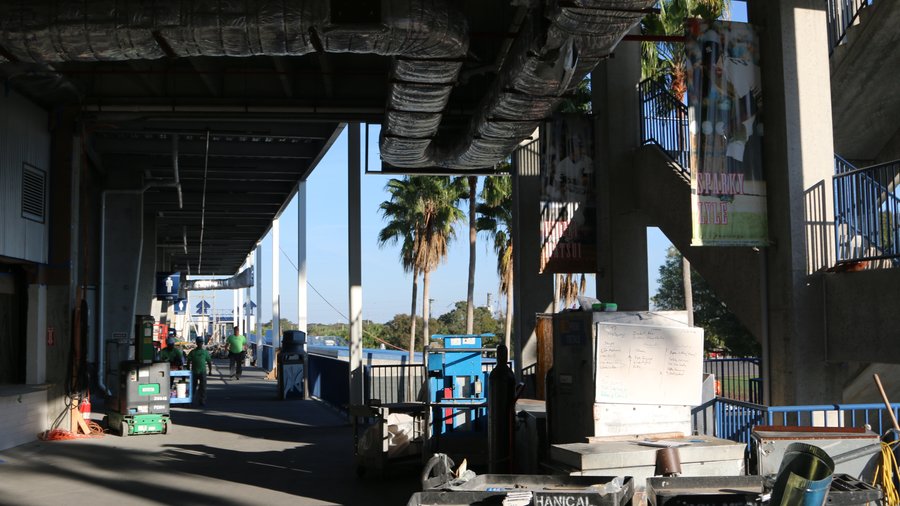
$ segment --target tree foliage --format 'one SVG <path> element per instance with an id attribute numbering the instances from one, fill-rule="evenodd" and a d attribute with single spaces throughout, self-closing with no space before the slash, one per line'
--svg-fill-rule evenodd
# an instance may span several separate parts
<path id="1" fill-rule="evenodd" d="M 691 276 L 693 288 L 694 317 L 695 325 L 704 328 L 706 350 L 719 349 L 726 349 L 734 356 L 759 356 L 761 349 L 759 344 L 750 332 L 738 320 L 716 296 L 704 279 L 692 269 Z M 684 310 L 684 293 L 682 281 L 682 254 L 671 246 L 667 252 L 666 263 L 659 268 L 660 278 L 658 292 L 651 300 L 656 308 L 662 310 Z"/>
<path id="2" fill-rule="evenodd" d="M 660 13 L 656 14 L 649 14 L 642 19 L 640 27 L 642 34 L 660 36 L 680 36 L 685 34 L 685 23 L 692 18 L 700 18 L 713 21 L 729 11 L 730 0 L 662 0 L 659 4 Z M 686 57 L 683 42 L 672 40 L 660 42 L 642 42 L 641 53 L 642 79 L 651 79 L 667 87 L 679 101 L 683 100 L 687 90 L 686 77 Z"/>

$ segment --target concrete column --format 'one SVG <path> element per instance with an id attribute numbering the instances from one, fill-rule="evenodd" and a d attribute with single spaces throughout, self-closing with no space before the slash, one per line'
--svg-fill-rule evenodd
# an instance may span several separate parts
<path id="1" fill-rule="evenodd" d="M 640 80 L 640 43 L 620 43 L 613 57 L 600 63 L 592 75 L 592 94 L 595 123 L 595 146 L 593 155 L 598 199 L 598 232 L 597 299 L 616 302 L 621 310 L 648 310 L 649 304 L 647 261 L 647 220 L 639 210 L 633 153 L 639 147 L 640 115 L 637 85 Z"/>
<path id="2" fill-rule="evenodd" d="M 143 217 L 143 234 L 138 288 L 137 288 L 135 313 L 144 315 L 159 314 L 161 304 L 155 304 L 156 264 L 156 216 L 147 212 Z M 154 306 L 156 306 L 156 313 L 154 313 Z"/>
<path id="3" fill-rule="evenodd" d="M 262 245 L 260 241 L 256 247 L 254 259 L 256 280 L 256 302 L 257 306 L 253 313 L 255 318 L 256 340 L 258 353 L 260 353 L 260 359 L 264 342 L 260 314 L 262 302 L 262 269 L 263 265 L 262 254 Z"/>
<path id="4" fill-rule="evenodd" d="M 272 344 L 273 348 L 280 348 L 281 344 L 280 309 L 280 218 L 276 217 L 273 221 L 272 226 L 272 328 Z"/>
<path id="5" fill-rule="evenodd" d="M 521 376 L 521 369 L 537 362 L 536 314 L 551 312 L 553 301 L 553 273 L 539 274 L 540 260 L 540 197 L 541 191 L 539 142 L 533 142 L 520 149 L 513 158 L 514 170 L 512 189 L 513 195 L 513 212 L 512 221 L 514 276 L 513 291 L 513 354 L 517 376 Z"/>
<path id="6" fill-rule="evenodd" d="M 47 286 L 43 284 L 28 284 L 28 291 L 26 366 L 26 384 L 42 384 L 46 382 L 47 376 Z"/>
<path id="7" fill-rule="evenodd" d="M 772 405 L 830 403 L 840 402 L 846 373 L 845 364 L 826 363 L 822 269 L 833 262 L 832 195 L 833 148 L 829 60 L 824 3 L 816 0 L 770 0 L 750 2 L 750 20 L 761 28 L 761 57 L 765 113 L 764 157 L 768 192 L 768 216 L 771 245 L 767 250 L 768 342 L 763 344 L 772 381 L 767 381 Z"/>
<path id="8" fill-rule="evenodd" d="M 308 327 L 308 292 L 307 283 L 308 279 L 307 270 L 307 196 L 306 181 L 300 181 L 297 192 L 298 206 L 298 232 L 297 236 L 298 250 L 298 328 L 306 334 Z"/>
<path id="9" fill-rule="evenodd" d="M 360 127 L 358 123 L 349 123 L 348 128 L 348 248 L 349 258 L 349 312 L 350 396 L 349 401 L 351 405 L 362 405 L 364 401 L 364 386 L 362 352 L 362 278 L 361 255 L 361 170 Z"/>
<path id="10" fill-rule="evenodd" d="M 102 197 L 101 230 L 101 280 L 100 310 L 101 328 L 99 334 L 98 361 L 101 387 L 106 386 L 115 394 L 118 365 L 121 361 L 134 357 L 134 317 L 137 303 L 143 247 L 143 199 L 141 190 L 110 190 Z"/>

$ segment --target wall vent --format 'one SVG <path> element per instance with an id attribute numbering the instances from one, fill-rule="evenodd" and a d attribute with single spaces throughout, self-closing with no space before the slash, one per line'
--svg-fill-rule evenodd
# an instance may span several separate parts
<path id="1" fill-rule="evenodd" d="M 41 223 L 45 223 L 46 193 L 46 173 L 42 170 L 28 164 L 24 162 L 22 177 L 22 217 L 26 219 Z"/>

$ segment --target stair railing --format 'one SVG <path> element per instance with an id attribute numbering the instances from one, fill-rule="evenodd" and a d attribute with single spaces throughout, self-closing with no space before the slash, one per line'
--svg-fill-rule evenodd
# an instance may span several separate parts
<path id="1" fill-rule="evenodd" d="M 670 93 L 666 87 L 655 81 L 648 79 L 639 83 L 639 91 L 641 106 L 641 144 L 654 144 L 661 148 L 669 158 L 679 166 L 682 175 L 686 180 L 690 181 L 691 151 L 691 139 L 689 130 L 688 111 L 687 106 Z"/>
<path id="2" fill-rule="evenodd" d="M 894 266 L 900 265 L 900 192 L 900 160 L 858 169 L 839 156 L 835 156 L 835 175 L 833 179 L 836 251 L 838 263 L 889 259 Z M 859 243 L 853 244 L 858 237 Z"/>
<path id="3" fill-rule="evenodd" d="M 866 6 L 871 4 L 874 0 L 826 0 L 826 11 L 828 27 L 829 47 L 829 52 L 833 52 L 835 48 L 843 42 L 849 27 L 853 25 L 859 16 L 861 9 Z"/>

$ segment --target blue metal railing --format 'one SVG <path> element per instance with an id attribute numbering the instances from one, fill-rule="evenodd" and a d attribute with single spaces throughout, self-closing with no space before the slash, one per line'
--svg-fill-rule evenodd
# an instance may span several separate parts
<path id="1" fill-rule="evenodd" d="M 721 398 L 717 398 L 712 402 L 699 406 L 693 410 L 695 422 L 711 409 L 714 410 L 716 436 L 738 442 L 749 443 L 753 428 L 760 425 L 769 425 L 811 427 L 859 427 L 868 424 L 876 434 L 884 434 L 892 423 L 884 404 L 839 404 L 788 406 L 767 406 Z M 896 417 L 900 412 L 900 403 L 892 403 L 891 409 Z M 704 427 L 693 427 L 698 431 L 703 431 Z"/>
<path id="2" fill-rule="evenodd" d="M 340 359 L 311 354 L 308 357 L 308 371 L 309 391 L 311 395 L 320 399 L 334 407 L 345 411 L 349 402 L 349 362 Z"/>
<path id="3" fill-rule="evenodd" d="M 688 180 L 690 179 L 691 149 L 691 140 L 688 125 L 688 108 L 662 85 L 648 78 L 639 84 L 639 93 L 641 105 L 641 144 L 654 144 L 661 148 L 680 168 L 683 176 Z"/>
<path id="4" fill-rule="evenodd" d="M 835 48 L 843 42 L 849 27 L 854 24 L 859 16 L 861 9 L 873 2 L 873 0 L 826 0 L 826 11 L 828 28 L 829 48 L 829 52 L 833 52 Z"/>
<path id="5" fill-rule="evenodd" d="M 835 174 L 833 178 L 836 254 L 838 262 L 890 259 L 896 266 L 900 259 L 900 199 L 897 194 L 900 181 L 900 160 L 858 169 L 839 156 L 835 156 Z"/>

